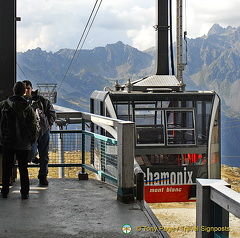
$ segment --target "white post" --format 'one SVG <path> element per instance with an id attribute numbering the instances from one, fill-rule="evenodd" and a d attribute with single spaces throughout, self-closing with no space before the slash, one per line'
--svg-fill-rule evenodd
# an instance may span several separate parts
<path id="1" fill-rule="evenodd" d="M 64 163 L 64 148 L 63 150 L 64 146 L 64 135 L 63 133 L 59 133 L 58 142 L 58 163 L 60 164 Z M 59 178 L 64 178 L 64 167 L 60 167 L 58 168 Z M 60 130 L 62 130 L 62 127 L 60 126 L 57 128 Z"/>
<path id="2" fill-rule="evenodd" d="M 119 200 L 125 203 L 133 202 L 134 200 L 134 158 L 135 154 L 134 137 L 134 123 L 132 122 L 122 122 L 121 124 L 119 123 L 117 127 L 118 154 L 118 200 Z"/>

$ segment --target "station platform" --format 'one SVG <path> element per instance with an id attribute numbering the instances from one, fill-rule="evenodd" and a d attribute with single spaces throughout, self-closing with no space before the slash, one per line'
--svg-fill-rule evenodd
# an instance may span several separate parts
<path id="1" fill-rule="evenodd" d="M 97 180 L 91 179 L 87 180 L 69 179 L 53 179 L 49 178 L 49 187 L 39 187 L 37 179 L 30 179 L 30 195 L 28 200 L 22 200 L 20 195 L 19 188 L 20 183 L 17 179 L 10 191 L 8 198 L 4 198 L 0 197 L 0 238 L 40 238 L 44 237 L 51 238 L 71 238 L 80 237 L 105 238 L 112 237 L 116 238 L 121 237 L 170 237 L 167 233 L 160 229 L 161 225 L 146 203 L 137 201 L 129 204 L 124 204 L 117 200 L 117 192 L 115 187 Z"/>

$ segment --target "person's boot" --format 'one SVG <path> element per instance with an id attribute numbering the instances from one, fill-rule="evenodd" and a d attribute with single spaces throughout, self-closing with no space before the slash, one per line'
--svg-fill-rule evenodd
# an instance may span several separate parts
<path id="1" fill-rule="evenodd" d="M 47 176 L 45 175 L 38 175 L 39 183 L 40 185 L 44 186 L 48 186 L 49 182 L 48 183 Z"/>
<path id="2" fill-rule="evenodd" d="M 40 159 L 37 157 L 35 157 L 32 161 L 32 163 L 39 164 L 40 163 Z"/>

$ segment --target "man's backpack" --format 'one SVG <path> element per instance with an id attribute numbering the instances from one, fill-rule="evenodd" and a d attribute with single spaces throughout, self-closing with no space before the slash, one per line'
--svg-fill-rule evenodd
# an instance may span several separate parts
<path id="1" fill-rule="evenodd" d="M 12 146 L 17 145 L 17 144 L 22 142 L 23 138 L 24 129 L 22 123 L 23 125 L 23 121 L 20 121 L 20 119 L 16 114 L 16 113 L 12 107 L 10 106 L 4 106 L 2 110 L 1 109 L 0 128 L 0 141 L 2 145 L 7 146 Z"/>

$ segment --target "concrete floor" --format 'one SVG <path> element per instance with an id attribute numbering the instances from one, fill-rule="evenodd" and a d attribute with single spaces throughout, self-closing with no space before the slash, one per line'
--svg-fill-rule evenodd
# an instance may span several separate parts
<path id="1" fill-rule="evenodd" d="M 9 238 L 40 238 L 44 237 L 48 238 L 97 237 L 103 238 L 114 237 L 169 237 L 166 233 L 158 231 L 152 231 L 161 225 L 146 204 L 138 202 L 126 204 L 117 201 L 117 197 L 116 188 L 97 180 L 90 179 L 86 181 L 75 179 L 49 179 L 49 187 L 39 187 L 37 179 L 31 179 L 30 196 L 28 200 L 21 200 L 19 190 L 19 179 L 15 182 L 7 199 L 0 197 L 0 238 Z M 122 228 L 124 224 L 129 224 L 133 230 L 128 234 L 124 234 Z"/>

